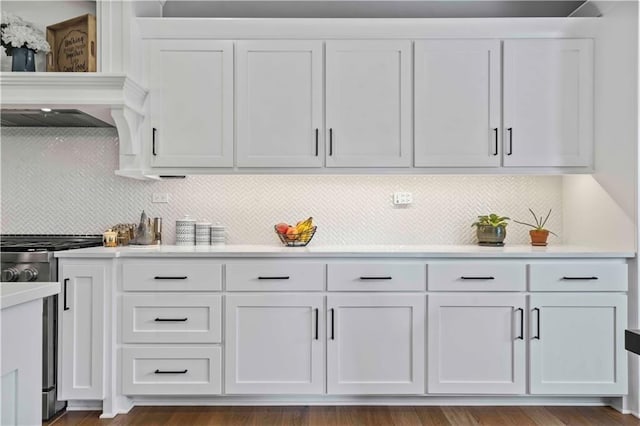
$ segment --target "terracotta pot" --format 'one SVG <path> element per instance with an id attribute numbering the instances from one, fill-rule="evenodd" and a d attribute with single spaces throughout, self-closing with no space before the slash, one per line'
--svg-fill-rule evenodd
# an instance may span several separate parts
<path id="1" fill-rule="evenodd" d="M 500 246 L 504 244 L 503 242 L 506 236 L 506 228 L 503 226 L 499 226 L 495 227 L 490 225 L 478 225 L 477 228 L 478 245 Z"/>
<path id="2" fill-rule="evenodd" d="M 531 244 L 534 246 L 547 246 L 547 239 L 549 234 L 549 230 L 530 230 Z"/>

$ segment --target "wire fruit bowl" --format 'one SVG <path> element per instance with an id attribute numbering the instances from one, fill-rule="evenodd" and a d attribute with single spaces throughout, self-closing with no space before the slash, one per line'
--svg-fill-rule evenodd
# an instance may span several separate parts
<path id="1" fill-rule="evenodd" d="M 317 226 L 312 226 L 311 228 L 305 231 L 299 233 L 293 234 L 287 234 L 279 233 L 274 225 L 274 228 L 276 234 L 284 245 L 290 247 L 303 247 L 307 245 L 312 239 L 316 231 Z"/>

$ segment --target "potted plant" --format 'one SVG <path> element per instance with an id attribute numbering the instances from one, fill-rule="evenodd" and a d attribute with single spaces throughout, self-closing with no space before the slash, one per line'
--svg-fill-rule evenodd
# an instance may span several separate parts
<path id="1" fill-rule="evenodd" d="M 514 222 L 534 228 L 535 229 L 530 230 L 529 232 L 531 239 L 531 244 L 534 246 L 547 246 L 547 238 L 550 233 L 556 236 L 558 235 L 545 228 L 545 223 L 546 224 L 550 216 L 552 210 L 550 209 L 544 220 L 542 216 L 538 217 L 530 207 L 529 210 L 534 218 L 535 224 L 528 223 L 514 220 Z"/>
<path id="2" fill-rule="evenodd" d="M 507 221 L 511 219 L 508 217 L 504 217 L 491 213 L 493 214 L 478 216 L 478 220 L 472 224 L 472 227 L 476 225 L 477 231 L 478 244 L 482 246 L 503 246 L 506 235 L 506 231 Z"/>
<path id="3" fill-rule="evenodd" d="M 41 51 L 46 53 L 50 51 L 50 47 L 45 38 L 44 33 L 14 14 L 3 11 L 1 16 L 0 25 L 0 45 L 5 48 L 7 56 L 12 56 L 12 71 L 35 71 L 35 54 Z"/>

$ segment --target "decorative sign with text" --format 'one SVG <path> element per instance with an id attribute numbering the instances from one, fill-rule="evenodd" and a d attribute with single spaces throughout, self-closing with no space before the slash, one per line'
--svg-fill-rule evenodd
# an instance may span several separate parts
<path id="1" fill-rule="evenodd" d="M 47 62 L 47 71 L 62 72 L 96 72 L 96 16 L 87 14 L 47 27 L 47 40 L 51 47 L 51 52 Z"/>

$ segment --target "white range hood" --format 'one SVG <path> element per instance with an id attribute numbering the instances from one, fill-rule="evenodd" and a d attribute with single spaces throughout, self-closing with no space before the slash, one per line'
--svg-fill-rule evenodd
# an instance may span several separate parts
<path id="1" fill-rule="evenodd" d="M 124 74 L 100 73 L 62 73 L 44 72 L 28 73 L 6 72 L 0 74 L 0 98 L 2 109 L 38 109 L 42 108 L 59 109 L 77 109 L 116 127 L 118 132 L 120 148 L 120 166 L 116 174 L 134 178 L 145 179 L 150 178 L 140 173 L 143 168 L 140 164 L 141 134 L 140 128 L 144 118 L 144 106 L 148 91 Z"/>

